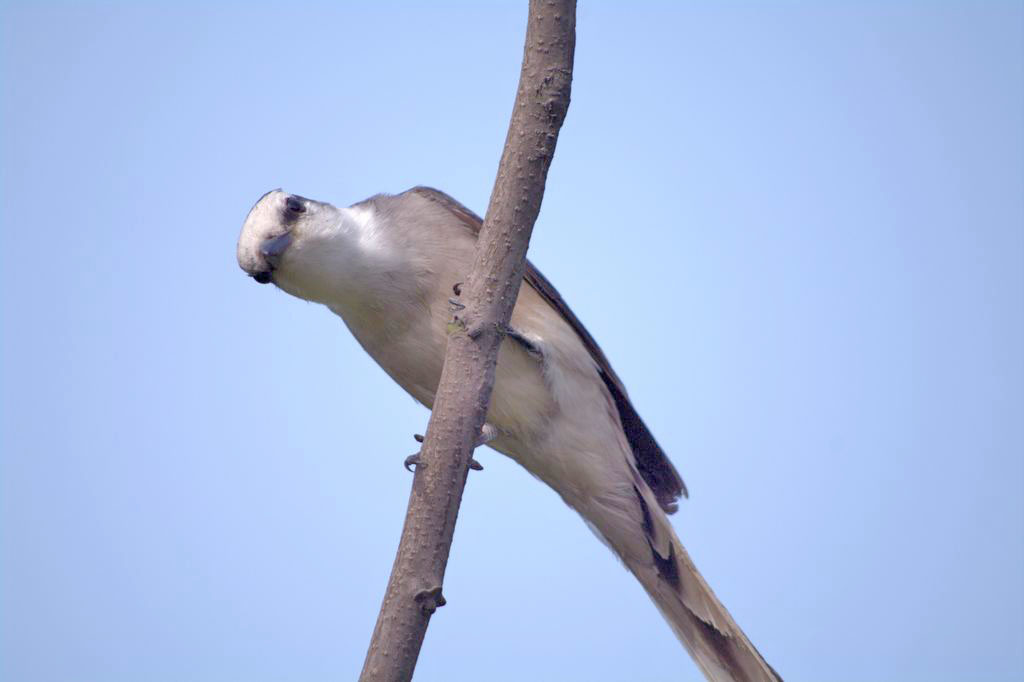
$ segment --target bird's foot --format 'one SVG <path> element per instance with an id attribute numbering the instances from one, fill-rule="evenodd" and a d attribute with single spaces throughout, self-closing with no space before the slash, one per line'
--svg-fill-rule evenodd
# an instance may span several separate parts
<path id="1" fill-rule="evenodd" d="M 497 428 L 489 424 L 485 423 L 473 448 L 487 444 L 495 439 L 499 434 Z M 404 466 L 408 471 L 413 472 L 415 467 L 426 465 L 420 461 L 420 451 L 407 457 L 404 461 Z M 482 471 L 484 467 L 475 459 L 471 458 L 469 465 L 470 470 Z M 420 434 L 414 434 L 414 439 L 420 443 L 424 442 L 424 436 Z"/>
<path id="2" fill-rule="evenodd" d="M 485 423 L 482 428 L 477 441 L 474 446 L 474 448 L 487 444 L 494 440 L 499 434 L 498 429 L 491 424 Z M 471 458 L 469 468 L 478 471 L 483 470 L 483 466 L 477 461 Z"/>

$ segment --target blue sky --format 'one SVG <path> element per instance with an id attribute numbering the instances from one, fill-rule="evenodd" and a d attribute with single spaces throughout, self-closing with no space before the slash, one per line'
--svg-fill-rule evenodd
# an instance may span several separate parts
<path id="1" fill-rule="evenodd" d="M 581 3 L 573 95 L 530 253 L 598 339 L 692 492 L 673 522 L 704 574 L 760 649 L 787 680 L 1019 680 L 1024 666 L 1024 10 L 1012 2 Z M 429 416 L 372 364 L 332 313 L 246 279 L 233 260 L 238 228 L 253 201 L 275 186 L 345 206 L 375 193 L 431 183 L 482 213 L 491 189 L 518 77 L 526 3 L 352 4 L 4 3 L 0 21 L 0 679 L 21 681 L 353 680 L 358 673 L 393 558 L 411 478 L 400 466 Z M 418 680 L 697 680 L 698 673 L 637 584 L 553 493 L 496 452 L 481 451 L 485 472 L 470 476 L 445 586 L 449 604 L 434 617 L 418 668 Z"/>

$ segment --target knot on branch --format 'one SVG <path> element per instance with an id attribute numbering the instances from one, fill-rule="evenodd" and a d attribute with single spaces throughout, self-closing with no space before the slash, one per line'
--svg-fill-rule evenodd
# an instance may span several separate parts
<path id="1" fill-rule="evenodd" d="M 432 614 L 439 608 L 445 605 L 446 601 L 442 593 L 442 588 L 438 586 L 432 588 L 419 591 L 414 595 L 414 599 L 420 606 L 424 614 L 428 616 Z"/>
<path id="2" fill-rule="evenodd" d="M 571 95 L 571 71 L 553 66 L 547 68 L 545 74 L 537 84 L 534 93 L 535 100 L 543 109 L 548 117 L 548 123 L 554 125 L 557 131 L 565 117 L 569 106 Z"/>

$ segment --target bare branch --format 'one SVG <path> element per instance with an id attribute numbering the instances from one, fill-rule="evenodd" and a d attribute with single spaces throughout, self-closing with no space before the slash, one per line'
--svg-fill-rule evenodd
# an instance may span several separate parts
<path id="1" fill-rule="evenodd" d="M 459 284 L 460 306 L 450 330 L 445 363 L 414 479 L 400 545 L 360 679 L 364 682 L 397 682 L 411 679 L 431 614 L 445 603 L 441 590 L 457 516 L 475 445 L 480 440 L 493 386 L 498 351 L 520 288 L 528 243 L 541 205 L 547 173 L 569 103 L 575 39 L 575 0 L 531 0 L 520 81 L 509 128 L 494 187 L 477 245 L 474 265 L 464 284 Z"/>

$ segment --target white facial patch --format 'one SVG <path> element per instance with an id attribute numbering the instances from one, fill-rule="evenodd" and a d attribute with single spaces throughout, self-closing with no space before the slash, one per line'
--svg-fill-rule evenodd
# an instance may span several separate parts
<path id="1" fill-rule="evenodd" d="M 280 230 L 278 207 L 284 194 L 281 190 L 272 190 L 264 195 L 252 208 L 244 221 L 237 245 L 237 257 L 240 267 L 250 274 L 264 268 L 262 258 L 259 253 L 260 244 L 268 238 L 277 234 Z"/>

